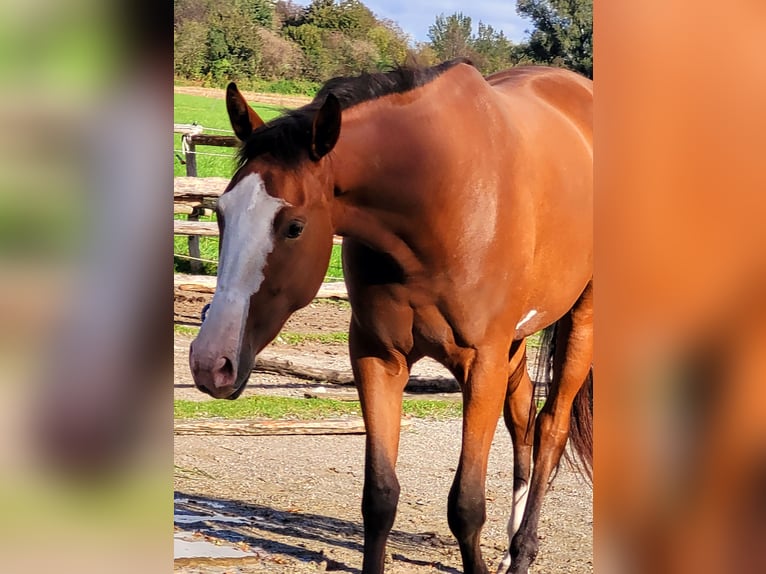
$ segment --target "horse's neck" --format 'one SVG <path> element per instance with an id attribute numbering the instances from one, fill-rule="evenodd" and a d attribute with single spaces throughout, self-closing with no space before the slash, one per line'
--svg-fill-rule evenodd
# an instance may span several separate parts
<path id="1" fill-rule="evenodd" d="M 409 155 L 396 145 L 396 136 L 401 137 L 404 123 L 400 118 L 386 117 L 386 113 L 371 113 L 357 116 L 344 125 L 342 135 L 335 150 L 333 160 L 337 188 L 340 193 L 334 200 L 333 218 L 337 234 L 355 239 L 377 251 L 389 254 L 408 272 L 415 273 L 422 268 L 412 246 L 404 238 L 415 235 L 410 229 L 418 224 L 416 212 L 419 201 L 426 191 L 419 180 L 421 174 L 412 155 L 419 152 L 408 142 Z M 429 150 L 421 150 L 425 155 Z"/>

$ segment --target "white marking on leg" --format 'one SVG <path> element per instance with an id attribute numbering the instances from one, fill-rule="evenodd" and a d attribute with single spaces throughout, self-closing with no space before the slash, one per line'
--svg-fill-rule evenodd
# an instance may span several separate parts
<path id="1" fill-rule="evenodd" d="M 525 482 L 519 489 L 514 491 L 513 498 L 513 505 L 511 515 L 507 524 L 508 545 L 509 549 L 504 555 L 497 570 L 497 574 L 506 574 L 511 566 L 510 546 L 514 536 L 519 529 L 525 510 L 528 494 L 528 486 Z"/>
<path id="2" fill-rule="evenodd" d="M 518 491 L 514 491 L 513 498 L 513 504 L 512 513 L 508 523 L 507 529 L 509 538 L 509 543 L 520 527 L 526 505 L 528 494 L 528 487 L 525 482 Z"/>
<path id="3" fill-rule="evenodd" d="M 516 329 L 518 329 L 530 320 L 537 314 L 537 310 L 532 309 L 528 312 L 521 321 L 517 322 Z"/>
<path id="4" fill-rule="evenodd" d="M 496 574 L 506 574 L 509 570 L 511 565 L 511 561 L 510 550 L 508 550 L 505 554 L 498 567 Z"/>
<path id="5" fill-rule="evenodd" d="M 219 199 L 218 208 L 224 218 L 225 230 L 223 237 L 218 268 L 217 288 L 209 311 L 215 313 L 216 301 L 228 301 L 237 300 L 242 304 L 248 304 L 251 296 L 257 293 L 264 279 L 264 271 L 267 258 L 274 246 L 273 222 L 280 209 L 289 204 L 284 200 L 271 196 L 267 193 L 262 178 L 257 173 L 251 173 L 245 177 L 233 188 Z"/>

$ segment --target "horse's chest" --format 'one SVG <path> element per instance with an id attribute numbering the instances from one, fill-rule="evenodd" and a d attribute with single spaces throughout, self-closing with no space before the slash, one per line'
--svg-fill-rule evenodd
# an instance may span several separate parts
<path id="1" fill-rule="evenodd" d="M 414 345 L 417 353 L 429 356 L 445 364 L 453 363 L 457 357 L 462 357 L 466 349 L 472 347 L 471 340 L 474 335 L 471 331 L 470 327 L 459 323 L 434 305 L 415 309 L 412 328 Z"/>

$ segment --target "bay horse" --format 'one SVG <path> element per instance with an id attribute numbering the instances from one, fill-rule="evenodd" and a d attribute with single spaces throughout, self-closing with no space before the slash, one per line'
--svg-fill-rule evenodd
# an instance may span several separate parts
<path id="1" fill-rule="evenodd" d="M 487 574 L 479 539 L 486 516 L 485 483 L 488 453 L 501 412 L 514 444 L 514 496 L 508 528 L 509 549 L 497 572 L 525 573 L 538 552 L 537 526 L 543 497 L 569 437 L 588 474 L 592 463 L 591 398 L 593 275 L 592 81 L 560 68 L 520 67 L 485 77 L 467 60 L 453 60 L 430 68 L 406 69 L 327 81 L 312 102 L 264 124 L 232 82 L 225 95 L 233 131 L 242 142 L 238 169 L 216 206 L 221 239 L 217 288 L 205 321 L 190 348 L 190 365 L 197 387 L 216 398 L 239 397 L 252 371 L 255 356 L 276 336 L 289 316 L 315 297 L 328 267 L 334 233 L 343 236 L 343 266 L 352 312 L 349 341 L 351 361 L 367 431 L 362 509 L 364 529 L 363 574 L 383 573 L 386 542 L 394 521 L 400 489 L 395 470 L 399 442 L 403 392 L 413 363 L 428 355 L 446 366 L 461 385 L 463 396 L 462 450 L 448 501 L 448 524 L 459 545 L 465 573 Z M 526 337 L 556 324 L 551 385 L 546 403 L 537 417 L 526 361 Z"/>

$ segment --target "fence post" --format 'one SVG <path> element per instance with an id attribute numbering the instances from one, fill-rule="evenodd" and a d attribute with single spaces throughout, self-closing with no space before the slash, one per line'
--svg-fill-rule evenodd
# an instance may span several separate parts
<path id="1" fill-rule="evenodd" d="M 187 177 L 197 177 L 196 148 L 190 133 L 182 135 L 184 145 Z M 201 255 L 199 241 L 199 236 L 193 235 L 188 236 L 188 250 L 190 258 L 200 258 Z M 190 259 L 190 272 L 199 274 L 202 270 L 202 263 L 195 259 Z M 199 207 L 195 207 L 186 219 L 189 221 L 198 221 L 200 213 Z"/>

